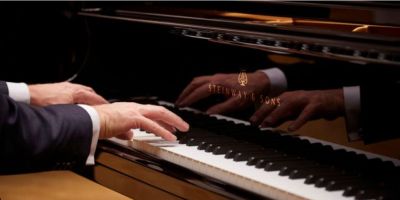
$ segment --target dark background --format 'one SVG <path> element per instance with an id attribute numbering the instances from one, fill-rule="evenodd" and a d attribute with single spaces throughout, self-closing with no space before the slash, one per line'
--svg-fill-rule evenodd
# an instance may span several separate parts
<path id="1" fill-rule="evenodd" d="M 0 2 L 0 80 L 34 83 L 40 83 L 64 81 L 76 74 L 78 75 L 72 82 L 80 83 L 93 87 L 97 92 L 109 99 L 121 99 L 134 96 L 157 96 L 165 100 L 174 101 L 186 85 L 196 76 L 230 72 L 237 73 L 243 70 L 250 72 L 259 69 L 278 66 L 267 59 L 268 53 L 253 49 L 224 45 L 196 39 L 186 38 L 172 33 L 171 27 L 103 19 L 87 18 L 75 14 L 83 6 L 83 2 Z M 382 66 L 364 66 L 352 63 L 303 57 L 314 60 L 314 64 L 304 68 L 299 68 L 298 75 L 292 79 L 305 80 L 321 68 L 327 73 L 336 72 L 330 76 L 337 76 L 338 82 L 349 73 L 352 77 L 361 68 L 369 67 L 372 71 L 382 69 Z M 206 103 L 221 101 L 220 97 Z M 200 109 L 207 106 L 199 104 Z"/>

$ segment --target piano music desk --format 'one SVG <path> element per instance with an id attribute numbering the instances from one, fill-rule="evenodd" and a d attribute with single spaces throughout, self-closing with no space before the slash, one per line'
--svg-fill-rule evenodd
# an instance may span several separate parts
<path id="1" fill-rule="evenodd" d="M 32 200 L 75 199 L 89 199 L 98 200 L 102 199 L 107 200 L 111 199 L 116 200 L 127 200 L 129 198 L 100 185 L 94 182 L 80 176 L 70 171 L 50 171 L 46 172 L 0 176 L 0 200 L 23 200 L 28 199 Z"/>

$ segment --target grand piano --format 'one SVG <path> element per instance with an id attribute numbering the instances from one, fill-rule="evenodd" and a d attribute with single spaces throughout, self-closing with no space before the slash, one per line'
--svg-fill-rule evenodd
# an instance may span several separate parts
<path id="1" fill-rule="evenodd" d="M 178 133 L 178 142 L 166 142 L 152 134 L 136 130 L 133 142 L 114 139 L 102 141 L 98 145 L 96 163 L 93 173 L 93 179 L 103 185 L 135 199 L 400 199 L 400 162 L 396 152 L 389 155 L 383 155 L 341 145 L 336 143 L 299 135 L 272 128 L 260 128 L 250 125 L 247 119 L 254 110 L 245 111 L 228 116 L 203 114 L 204 109 L 213 103 L 221 101 L 221 97 L 210 98 L 190 107 L 178 108 L 173 103 L 181 91 L 194 77 L 218 73 L 237 73 L 244 70 L 248 72 L 269 67 L 301 62 L 312 67 L 327 67 L 328 72 L 334 70 L 342 73 L 363 68 L 374 68 L 395 70 L 400 67 L 400 8 L 397 3 L 379 2 L 239 2 L 86 2 L 76 9 L 76 17 L 81 24 L 82 56 L 78 57 L 83 63 L 69 80 L 89 85 L 112 101 L 132 101 L 162 105 L 178 114 L 191 124 L 191 132 L 184 134 Z"/>

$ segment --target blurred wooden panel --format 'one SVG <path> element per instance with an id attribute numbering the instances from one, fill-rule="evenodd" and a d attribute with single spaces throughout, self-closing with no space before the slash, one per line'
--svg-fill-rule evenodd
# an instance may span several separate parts
<path id="1" fill-rule="evenodd" d="M 12 175 L 0 176 L 0 200 L 24 200 L 28 199 L 33 200 L 43 200 L 66 199 L 105 200 L 113 199 L 114 200 L 127 200 L 129 198 L 102 186 L 96 183 L 69 171 L 48 171 L 50 172 L 45 172 L 26 174 Z"/>
<path id="2" fill-rule="evenodd" d="M 137 200 L 144 199 L 153 199 L 174 200 L 179 200 L 183 199 L 166 191 L 161 190 L 140 181 L 134 178 L 127 176 L 105 167 L 101 166 L 96 166 L 95 169 L 96 181 L 105 186 L 111 189 L 121 193 Z"/>
<path id="3" fill-rule="evenodd" d="M 345 124 L 344 118 L 340 118 L 331 121 L 325 120 L 316 120 L 309 122 L 303 127 L 299 130 L 295 132 L 300 135 L 304 135 L 323 140 L 340 144 L 362 150 L 374 153 L 388 156 L 393 158 L 400 159 L 400 138 L 398 139 L 384 141 L 372 144 L 365 145 L 362 141 L 350 142 L 347 139 Z M 285 130 L 289 123 L 285 123 L 278 128 Z"/>
<path id="4" fill-rule="evenodd" d="M 169 193 L 181 198 L 193 200 L 201 200 L 205 199 L 212 200 L 220 200 L 228 198 L 186 182 L 167 175 L 160 172 L 114 155 L 106 152 L 101 152 L 96 160 L 97 163 L 113 170 L 127 177 L 130 177 L 131 181 L 125 180 L 124 181 L 120 178 L 116 178 L 102 168 L 97 167 L 95 171 L 95 180 L 104 185 L 122 193 L 128 196 L 133 197 L 137 200 L 144 199 L 166 199 L 171 197 L 167 195 L 163 198 L 161 191 L 166 191 Z M 157 195 L 154 193 L 158 193 L 161 195 L 156 198 L 150 198 L 141 194 L 141 190 L 135 187 L 140 184 L 136 182 L 139 181 L 143 184 L 146 184 L 153 187 L 154 194 L 147 194 L 150 195 Z M 141 186 L 148 191 L 148 187 Z"/>

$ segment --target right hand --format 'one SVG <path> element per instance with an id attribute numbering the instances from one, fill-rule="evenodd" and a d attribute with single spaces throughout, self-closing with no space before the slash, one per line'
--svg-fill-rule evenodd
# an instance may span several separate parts
<path id="1" fill-rule="evenodd" d="M 178 98 L 176 102 L 177 106 L 188 106 L 200 100 L 208 97 L 213 94 L 209 91 L 209 84 L 213 84 L 227 88 L 232 89 L 236 89 L 241 91 L 245 91 L 249 94 L 253 92 L 257 95 L 261 94 L 265 94 L 269 91 L 270 87 L 270 81 L 267 75 L 261 71 L 257 71 L 252 73 L 247 73 L 248 80 L 248 84 L 245 86 L 240 86 L 237 80 L 239 74 L 218 74 L 207 76 L 202 76 L 194 78 L 191 82 L 183 91 Z M 207 113 L 211 114 L 218 113 L 225 113 L 239 110 L 249 106 L 251 102 L 235 97 L 230 96 L 226 101 L 219 104 L 213 106 L 208 109 Z"/>
<path id="2" fill-rule="evenodd" d="M 161 106 L 147 105 L 138 104 L 136 103 L 119 102 L 117 103 L 107 104 L 95 106 L 94 107 L 98 113 L 100 118 L 100 131 L 99 138 L 102 139 L 108 138 L 116 136 L 122 139 L 132 139 L 133 135 L 132 129 L 140 128 L 141 129 L 155 134 L 167 140 L 172 141 L 176 140 L 176 136 L 171 133 L 177 129 L 183 132 L 188 131 L 189 125 L 178 116 Z"/>
<path id="3" fill-rule="evenodd" d="M 309 121 L 311 120 L 320 118 L 331 119 L 344 115 L 345 111 L 343 89 L 332 89 L 330 90 L 311 90 L 307 91 L 303 90 L 286 92 L 279 96 L 281 102 L 279 107 L 268 104 L 263 104 L 253 115 L 249 120 L 255 125 L 260 125 L 263 127 L 277 126 L 286 121 L 294 119 L 294 121 L 289 124 L 288 131 L 296 131 Z"/>

